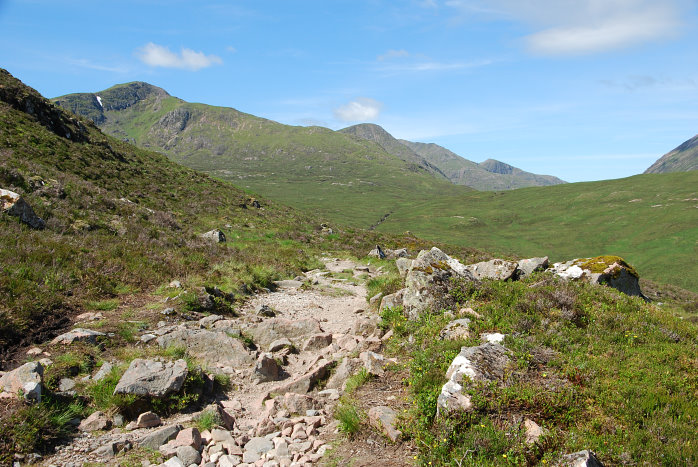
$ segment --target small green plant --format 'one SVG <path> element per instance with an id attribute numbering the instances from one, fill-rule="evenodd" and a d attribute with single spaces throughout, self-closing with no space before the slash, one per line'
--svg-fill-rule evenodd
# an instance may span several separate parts
<path id="1" fill-rule="evenodd" d="M 363 385 L 371 379 L 371 375 L 364 366 L 358 372 L 350 377 L 346 380 L 345 393 L 350 394 Z"/>
<path id="2" fill-rule="evenodd" d="M 211 430 L 222 423 L 219 414 L 211 410 L 206 410 L 199 415 L 195 420 L 196 425 L 200 432 L 207 430 Z"/>
<path id="3" fill-rule="evenodd" d="M 86 304 L 88 309 L 98 311 L 111 311 L 115 309 L 119 306 L 120 301 L 117 299 L 106 299 L 108 300 L 94 301 L 90 301 Z"/>
<path id="4" fill-rule="evenodd" d="M 339 421 L 339 430 L 347 435 L 352 436 L 360 430 L 361 424 L 361 416 L 359 410 L 354 403 L 344 398 L 336 407 L 334 413 L 334 418 Z"/>

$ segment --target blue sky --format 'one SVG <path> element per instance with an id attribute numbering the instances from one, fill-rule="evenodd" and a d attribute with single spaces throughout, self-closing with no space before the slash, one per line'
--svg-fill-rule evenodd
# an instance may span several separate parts
<path id="1" fill-rule="evenodd" d="M 695 0 L 390 0 L 164 1 L 0 0 L 0 65 L 49 98 L 72 92 L 96 92 L 118 83 L 139 80 L 150 82 L 185 100 L 232 107 L 245 112 L 293 125 L 317 124 L 337 129 L 367 120 L 381 125 L 398 138 L 438 143 L 471 160 L 498 159 L 530 171 L 555 175 L 569 181 L 617 178 L 640 173 L 659 157 L 698 132 L 698 10 Z"/>

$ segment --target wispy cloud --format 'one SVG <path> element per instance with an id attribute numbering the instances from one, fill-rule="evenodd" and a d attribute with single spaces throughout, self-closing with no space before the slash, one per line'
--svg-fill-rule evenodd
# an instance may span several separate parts
<path id="1" fill-rule="evenodd" d="M 409 57 L 409 52 L 403 49 L 395 50 L 392 49 L 377 57 L 377 61 L 383 61 L 398 58 L 402 58 Z"/>
<path id="2" fill-rule="evenodd" d="M 601 84 L 610 88 L 619 88 L 629 92 L 650 88 L 661 88 L 679 90 L 692 90 L 698 88 L 698 84 L 694 79 L 688 78 L 683 79 L 671 78 L 660 78 L 648 75 L 632 75 L 620 80 L 604 80 L 600 81 Z"/>
<path id="3" fill-rule="evenodd" d="M 179 54 L 171 52 L 169 48 L 151 42 L 137 50 L 136 55 L 143 63 L 153 67 L 158 67 L 184 69 L 194 71 L 214 65 L 223 63 L 221 58 L 215 55 L 206 55 L 202 52 L 197 52 L 191 49 L 186 48 L 182 48 Z"/>
<path id="4" fill-rule="evenodd" d="M 373 99 L 365 97 L 360 97 L 347 104 L 334 109 L 333 111 L 335 118 L 343 122 L 358 122 L 375 121 L 379 116 L 383 106 L 382 103 Z"/>
<path id="5" fill-rule="evenodd" d="M 653 0 L 491 0 L 449 0 L 446 5 L 471 12 L 481 12 L 511 20 L 527 22 L 538 30 L 524 38 L 527 47 L 532 53 L 544 55 L 575 55 L 599 53 L 672 37 L 680 30 L 684 0 L 664 0 L 660 2 Z"/>
<path id="6" fill-rule="evenodd" d="M 65 61 L 72 65 L 77 66 L 83 68 L 114 73 L 124 73 L 128 72 L 128 68 L 120 66 L 103 65 L 92 61 L 87 59 L 79 59 L 69 58 Z"/>
<path id="7" fill-rule="evenodd" d="M 469 69 L 483 67 L 495 63 L 495 60 L 483 59 L 485 60 L 444 62 L 432 61 L 420 61 L 408 63 L 394 63 L 382 65 L 377 68 L 378 71 L 391 72 L 430 72 L 447 71 Z"/>

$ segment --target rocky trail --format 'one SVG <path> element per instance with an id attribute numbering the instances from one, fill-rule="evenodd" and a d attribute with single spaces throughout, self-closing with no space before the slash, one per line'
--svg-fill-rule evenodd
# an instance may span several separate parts
<path id="1" fill-rule="evenodd" d="M 348 260 L 324 257 L 325 268 L 307 272 L 304 277 L 277 282 L 275 291 L 257 294 L 245 303 L 238 317 L 229 318 L 212 314 L 198 318 L 172 314 L 152 329 L 144 329 L 140 337 L 143 346 L 184 346 L 188 355 L 207 368 L 208 372 L 229 375 L 231 390 L 211 395 L 209 406 L 193 413 L 179 413 L 166 419 L 148 411 L 129 421 L 120 415 L 97 412 L 80 423 L 80 434 L 69 444 L 58 447 L 56 454 L 40 460 L 43 466 L 77 466 L 92 462 L 123 466 L 137 447 L 145 447 L 163 454 L 167 466 L 205 465 L 210 466 L 290 466 L 311 465 L 362 453 L 367 462 L 375 462 L 376 452 L 386 451 L 385 465 L 404 465 L 405 453 L 387 447 L 392 445 L 394 414 L 372 413 L 373 418 L 388 420 L 385 435 L 378 429 L 367 445 L 364 440 L 356 440 L 348 447 L 339 447 L 346 438 L 340 434 L 332 413 L 347 379 L 363 366 L 373 373 L 383 374 L 381 366 L 389 362 L 380 353 L 383 344 L 376 304 L 370 310 L 365 282 L 381 274 L 382 269 Z M 165 363 L 163 368 L 149 367 L 167 359 L 154 358 L 135 369 L 133 361 L 116 388 L 137 393 L 161 394 L 177 390 L 177 363 Z M 396 403 L 400 382 L 386 381 L 373 387 Z M 220 427 L 199 431 L 196 421 L 206 412 L 213 413 L 219 421 Z M 72 342 L 91 339 L 91 330 L 84 329 L 59 342 Z M 249 340 L 247 349 L 236 336 L 244 336 Z M 139 462 L 150 466 L 147 454 Z"/>

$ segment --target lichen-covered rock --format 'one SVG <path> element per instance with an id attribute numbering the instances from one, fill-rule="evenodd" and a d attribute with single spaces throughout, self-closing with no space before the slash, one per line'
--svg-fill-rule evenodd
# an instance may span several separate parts
<path id="1" fill-rule="evenodd" d="M 405 257 L 401 257 L 396 260 L 396 266 L 401 277 L 405 277 L 408 271 L 412 264 L 413 260 L 410 259 Z"/>
<path id="2" fill-rule="evenodd" d="M 29 362 L 7 373 L 0 377 L 0 391 L 15 395 L 22 394 L 25 399 L 41 402 L 41 391 L 43 379 L 43 367 L 41 363 L 37 362 Z"/>
<path id="3" fill-rule="evenodd" d="M 23 222 L 35 229 L 44 229 L 46 224 L 42 219 L 35 214 L 31 206 L 17 193 L 4 189 L 0 189 L 0 211 L 19 218 Z"/>
<path id="4" fill-rule="evenodd" d="M 476 279 L 508 280 L 513 278 L 517 269 L 518 263 L 499 259 L 491 259 L 493 260 L 473 264 L 466 266 Z"/>
<path id="5" fill-rule="evenodd" d="M 553 273 L 566 280 L 580 280 L 597 284 L 604 284 L 616 289 L 625 294 L 645 298 L 641 290 L 639 283 L 639 276 L 636 270 L 624 260 L 621 257 L 608 255 L 591 258 L 576 259 L 562 263 L 555 263 L 552 268 Z"/>
<path id="6" fill-rule="evenodd" d="M 403 299 L 406 289 L 401 289 L 395 293 L 384 296 L 381 300 L 379 308 L 381 312 L 385 309 L 390 308 L 394 308 L 403 305 Z"/>
<path id="7" fill-rule="evenodd" d="M 452 278 L 456 277 L 467 280 L 475 281 L 477 280 L 468 268 L 455 259 L 447 255 L 439 249 L 435 247 L 428 251 L 423 250 L 418 255 L 407 272 L 405 282 L 406 288 L 403 293 L 402 304 L 409 318 L 416 319 L 424 310 L 450 307 L 455 303 L 449 293 Z"/>
<path id="8" fill-rule="evenodd" d="M 327 382 L 326 387 L 329 389 L 344 389 L 345 387 L 346 380 L 357 372 L 362 367 L 362 361 L 357 358 L 345 357 L 336 367 L 332 375 Z"/>
<path id="9" fill-rule="evenodd" d="M 156 338 L 159 346 L 165 348 L 172 346 L 185 347 L 188 353 L 201 362 L 211 367 L 222 366 L 230 366 L 234 368 L 243 367 L 250 367 L 254 362 L 253 357 L 249 354 L 241 340 L 232 337 L 221 330 L 189 329 L 181 329 Z"/>
<path id="10" fill-rule="evenodd" d="M 281 366 L 273 357 L 270 353 L 262 353 L 258 358 L 254 368 L 254 374 L 261 382 L 276 381 L 283 377 L 283 370 Z"/>
<path id="11" fill-rule="evenodd" d="M 462 347 L 461 351 L 450 365 L 446 375 L 448 381 L 443 387 L 437 401 L 437 409 L 439 413 L 457 410 L 468 411 L 472 409 L 471 397 L 463 391 L 465 385 L 470 381 L 502 381 L 504 377 L 506 368 L 509 363 L 509 359 L 506 348 L 496 343 L 488 343 L 473 347 Z"/>
<path id="12" fill-rule="evenodd" d="M 114 394 L 132 394 L 142 396 L 161 397 L 169 393 L 179 391 L 183 384 L 188 373 L 186 362 L 181 359 L 174 362 L 163 362 L 155 360 L 136 359 L 131 362 L 129 367 L 115 387 Z"/>
<path id="13" fill-rule="evenodd" d="M 469 329 L 470 319 L 466 318 L 463 318 L 452 321 L 447 325 L 443 328 L 439 335 L 442 340 L 448 340 L 465 339 L 469 337 Z"/>
<path id="14" fill-rule="evenodd" d="M 100 411 L 96 411 L 88 417 L 82 421 L 78 427 L 79 430 L 88 432 L 108 429 L 111 425 L 111 420 L 107 415 Z"/>

